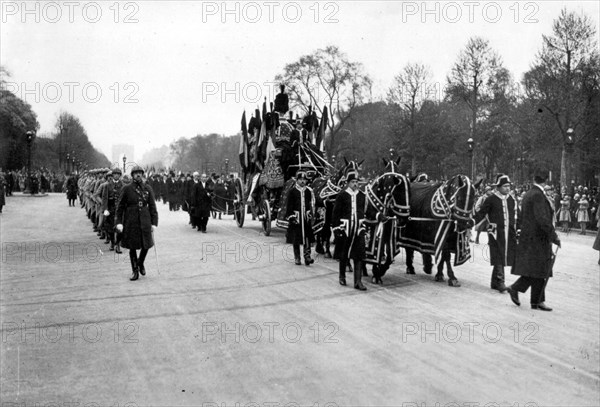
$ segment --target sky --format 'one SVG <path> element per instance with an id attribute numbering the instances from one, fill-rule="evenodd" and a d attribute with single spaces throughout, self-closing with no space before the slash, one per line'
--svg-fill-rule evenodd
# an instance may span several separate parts
<path id="1" fill-rule="evenodd" d="M 27 2 L 1 0 L 0 64 L 12 74 L 5 86 L 33 106 L 40 124 L 39 134 L 54 132 L 58 115 L 65 110 L 79 118 L 94 146 L 111 158 L 113 144 L 133 144 L 138 161 L 144 152 L 180 138 L 212 133 L 232 135 L 239 131 L 242 111 L 251 112 L 266 95 L 270 101 L 279 90 L 273 80 L 287 64 L 328 45 L 336 45 L 353 61 L 360 62 L 373 80 L 373 98 L 382 99 L 394 78 L 407 63 L 422 63 L 430 67 L 433 82 L 445 83 L 445 78 L 470 37 L 479 36 L 486 38 L 518 82 L 529 68 L 542 43 L 542 34 L 551 34 L 552 23 L 563 7 L 592 17 L 598 34 L 599 1 L 456 1 L 452 2 L 394 1 L 258 1 L 254 2 L 170 1 Z"/>

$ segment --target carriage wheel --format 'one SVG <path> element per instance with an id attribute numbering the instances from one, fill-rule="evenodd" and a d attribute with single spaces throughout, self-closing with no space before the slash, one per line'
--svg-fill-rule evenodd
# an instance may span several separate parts
<path id="1" fill-rule="evenodd" d="M 269 236 L 271 232 L 271 209 L 268 201 L 266 199 L 262 204 L 262 213 L 263 217 L 262 221 L 262 225 L 265 236 Z"/>
<path id="2" fill-rule="evenodd" d="M 238 179 L 236 179 L 235 187 L 235 191 L 236 201 L 234 204 L 234 216 L 238 227 L 242 228 L 244 223 L 245 215 L 247 211 L 243 196 L 243 189 L 241 181 Z"/>
<path id="3" fill-rule="evenodd" d="M 241 202 L 237 202 L 235 207 L 234 212 L 235 219 L 238 226 L 238 227 L 242 228 L 244 224 L 246 209 L 246 205 Z"/>

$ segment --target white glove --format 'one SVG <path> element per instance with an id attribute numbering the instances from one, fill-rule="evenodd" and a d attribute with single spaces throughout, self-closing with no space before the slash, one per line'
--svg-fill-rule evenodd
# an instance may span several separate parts
<path id="1" fill-rule="evenodd" d="M 152 225 L 151 228 L 152 228 L 152 232 L 154 232 L 156 228 L 156 226 Z"/>
<path id="2" fill-rule="evenodd" d="M 107 210 L 104 211 L 104 216 L 109 216 L 110 214 L 111 213 Z"/>
<path id="3" fill-rule="evenodd" d="M 123 226 L 122 224 L 118 224 L 117 226 L 116 224 L 116 228 L 118 232 L 122 232 L 123 230 Z"/>

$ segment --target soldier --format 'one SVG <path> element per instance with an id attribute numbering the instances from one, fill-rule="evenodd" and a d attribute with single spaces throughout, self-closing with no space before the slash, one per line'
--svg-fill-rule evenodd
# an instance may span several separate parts
<path id="1" fill-rule="evenodd" d="M 347 188 L 338 194 L 333 208 L 332 229 L 336 237 L 336 245 L 339 245 L 342 249 L 339 266 L 339 284 L 346 286 L 345 271 L 347 262 L 352 258 L 354 261 L 354 288 L 363 291 L 367 289 L 361 282 L 362 274 L 362 262 L 365 256 L 365 230 L 362 224 L 365 213 L 365 194 L 358 189 L 358 170 L 352 169 L 346 173 Z"/>
<path id="2" fill-rule="evenodd" d="M 104 225 L 105 231 L 110 242 L 110 251 L 114 250 L 118 253 L 121 253 L 120 246 L 120 233 L 116 240 L 115 237 L 114 221 L 118 196 L 122 187 L 122 183 L 120 179 L 122 173 L 119 168 L 112 169 L 112 177 L 109 178 L 106 186 L 104 187 L 102 195 L 102 210 L 104 217 Z"/>
<path id="3" fill-rule="evenodd" d="M 119 196 L 117 205 L 115 222 L 117 223 L 117 230 L 123 233 L 122 242 L 122 246 L 129 249 L 130 258 L 132 269 L 131 281 L 137 280 L 140 274 L 144 277 L 145 273 L 144 261 L 148 251 L 154 244 L 153 237 L 153 231 L 158 225 L 158 215 L 155 202 L 154 194 L 151 187 L 143 182 L 143 178 L 144 170 L 138 166 L 134 166 L 131 171 L 133 182 L 123 187 Z M 136 250 L 140 249 L 139 259 Z"/>
<path id="4" fill-rule="evenodd" d="M 490 250 L 490 262 L 493 267 L 491 279 L 491 289 L 495 289 L 502 293 L 506 291 L 504 268 L 506 266 L 513 266 L 514 262 L 517 239 L 518 219 L 518 209 L 516 200 L 509 194 L 510 190 L 511 182 L 507 175 L 501 174 L 497 176 L 495 187 L 496 191 L 485 199 L 480 209 L 476 213 L 476 220 L 478 223 L 485 218 L 488 223 L 488 242 Z"/>
<path id="5" fill-rule="evenodd" d="M 299 170 L 296 175 L 296 183 L 295 188 L 291 189 L 288 196 L 288 203 L 286 213 L 286 218 L 289 222 L 286 237 L 287 244 L 293 244 L 294 256 L 296 265 L 301 265 L 300 250 L 300 245 L 304 245 L 304 255 L 305 265 L 310 266 L 314 261 L 311 257 L 311 244 L 315 241 L 312 229 L 312 220 L 314 216 L 315 201 L 313 192 L 311 188 L 306 186 L 307 179 L 306 174 L 303 170 Z"/>

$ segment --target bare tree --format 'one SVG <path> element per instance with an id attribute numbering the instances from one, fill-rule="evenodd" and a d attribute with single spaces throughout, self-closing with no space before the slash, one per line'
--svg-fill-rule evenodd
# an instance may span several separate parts
<path id="1" fill-rule="evenodd" d="M 351 117 L 355 107 L 361 104 L 370 97 L 372 82 L 369 76 L 364 73 L 362 64 L 350 61 L 346 55 L 335 46 L 328 46 L 309 55 L 304 55 L 295 62 L 285 65 L 283 73 L 276 76 L 275 81 L 285 84 L 288 89 L 291 109 L 298 108 L 305 113 L 309 111 L 309 106 L 322 115 L 324 106 L 328 106 L 328 136 L 325 141 L 326 149 L 329 157 L 337 152 L 338 145 L 337 136 L 345 121 Z"/>

